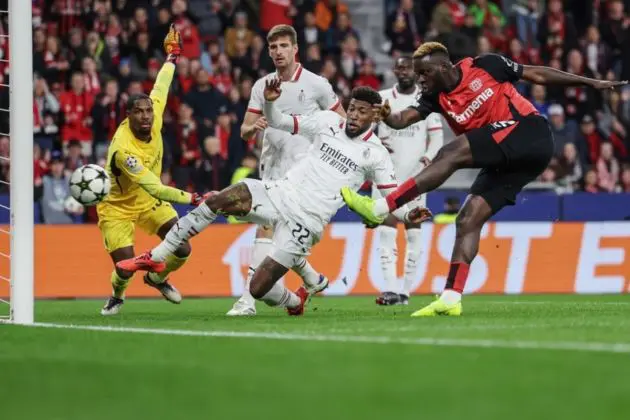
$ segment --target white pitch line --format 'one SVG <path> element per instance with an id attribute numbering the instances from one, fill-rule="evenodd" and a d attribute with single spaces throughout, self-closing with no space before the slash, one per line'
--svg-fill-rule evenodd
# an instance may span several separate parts
<path id="1" fill-rule="evenodd" d="M 630 305 L 630 301 L 626 302 L 608 302 L 586 301 L 582 302 L 578 301 L 571 302 L 555 301 L 514 301 L 507 299 L 504 301 L 479 301 L 474 303 L 479 304 L 491 304 L 514 305 L 580 305 L 604 305 L 621 306 Z"/>
<path id="2" fill-rule="evenodd" d="M 135 327 L 121 327 L 43 323 L 35 323 L 26 326 L 44 328 L 77 330 L 178 336 L 205 337 L 240 338 L 295 341 L 306 341 L 381 344 L 400 344 L 426 346 L 489 348 L 548 350 L 580 351 L 630 354 L 630 343 L 578 342 L 515 341 L 488 339 L 464 339 L 431 337 L 413 338 L 379 336 L 337 335 L 281 333 L 241 331 L 214 331 L 163 329 L 155 329 Z"/>

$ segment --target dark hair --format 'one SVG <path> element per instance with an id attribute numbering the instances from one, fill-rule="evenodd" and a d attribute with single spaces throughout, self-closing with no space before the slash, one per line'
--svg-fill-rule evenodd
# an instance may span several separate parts
<path id="1" fill-rule="evenodd" d="M 267 36 L 267 42 L 270 43 L 276 40 L 277 38 L 286 36 L 290 38 L 291 45 L 297 45 L 297 34 L 295 30 L 292 26 L 284 24 L 280 24 L 272 27 Z"/>
<path id="2" fill-rule="evenodd" d="M 141 94 L 136 94 L 130 95 L 127 102 L 126 107 L 127 112 L 130 112 L 133 108 L 138 100 L 147 100 L 151 101 L 150 96 L 144 93 L 139 93 Z"/>
<path id="3" fill-rule="evenodd" d="M 381 95 L 375 90 L 369 87 L 365 86 L 359 86 L 361 87 L 356 87 L 352 90 L 351 97 L 353 99 L 366 102 L 371 105 L 380 104 L 382 101 Z"/>

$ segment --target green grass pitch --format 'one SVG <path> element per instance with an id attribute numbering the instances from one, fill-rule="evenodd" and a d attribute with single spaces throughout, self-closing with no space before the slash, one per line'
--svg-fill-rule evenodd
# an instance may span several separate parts
<path id="1" fill-rule="evenodd" d="M 46 323 L 115 327 L 124 331 L 81 330 L 0 325 L 0 419 L 88 420 L 157 419 L 492 419 L 628 419 L 630 387 L 630 296 L 466 296 L 462 318 L 412 319 L 408 314 L 429 301 L 429 296 L 413 297 L 410 307 L 378 308 L 370 297 L 314 298 L 304 317 L 288 317 L 284 312 L 258 304 L 259 314 L 256 318 L 225 318 L 233 299 L 190 299 L 177 306 L 158 300 L 128 300 L 120 316 L 105 319 L 98 314 L 102 301 L 41 301 L 36 304 L 36 321 Z M 143 329 L 161 329 L 160 334 Z"/>

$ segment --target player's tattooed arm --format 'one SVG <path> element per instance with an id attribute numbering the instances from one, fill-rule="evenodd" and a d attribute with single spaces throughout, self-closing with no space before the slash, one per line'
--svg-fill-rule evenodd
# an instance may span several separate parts
<path id="1" fill-rule="evenodd" d="M 523 70 L 522 79 L 536 84 L 545 85 L 583 85 L 590 86 L 596 89 L 611 89 L 628 84 L 628 81 L 613 81 L 593 79 L 569 73 L 549 67 L 541 66 L 536 66 L 524 65 Z"/>

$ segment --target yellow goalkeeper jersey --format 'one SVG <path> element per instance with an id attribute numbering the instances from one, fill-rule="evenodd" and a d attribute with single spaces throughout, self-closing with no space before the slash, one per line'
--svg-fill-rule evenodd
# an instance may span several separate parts
<path id="1" fill-rule="evenodd" d="M 137 139 L 130 129 L 128 118 L 124 120 L 117 129 L 109 147 L 106 169 L 111 179 L 112 186 L 109 194 L 103 202 L 98 205 L 97 209 L 100 218 L 134 217 L 152 208 L 160 200 L 155 196 L 174 202 L 189 203 L 191 194 L 161 185 L 159 179 L 162 171 L 163 141 L 161 133 L 163 122 L 163 114 L 166 104 L 170 85 L 174 75 L 175 65 L 171 63 L 165 63 L 159 73 L 150 95 L 153 104 L 154 120 L 151 130 L 151 138 L 149 142 Z M 159 190 L 160 194 L 151 194 L 147 191 Z"/>

